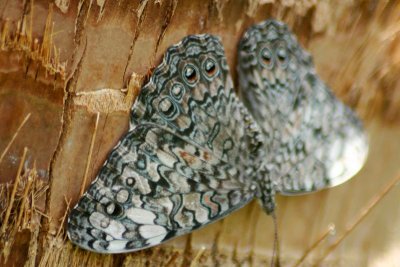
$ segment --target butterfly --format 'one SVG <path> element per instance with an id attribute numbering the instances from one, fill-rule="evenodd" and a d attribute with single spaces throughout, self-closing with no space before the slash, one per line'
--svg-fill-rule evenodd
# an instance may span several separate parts
<path id="1" fill-rule="evenodd" d="M 240 42 L 238 50 L 238 71 L 241 99 L 261 128 L 265 138 L 266 152 L 266 169 L 267 175 L 272 182 L 275 191 L 285 195 L 302 194 L 341 184 L 355 175 L 363 165 L 368 153 L 368 141 L 361 122 L 353 111 L 334 96 L 331 90 L 317 75 L 310 55 L 300 45 L 286 24 L 272 19 L 253 26 L 246 31 Z"/>
<path id="2" fill-rule="evenodd" d="M 117 253 L 133 251 L 156 245 L 169 239 L 192 231 L 218 219 L 245 205 L 261 192 L 258 181 L 262 178 L 258 170 L 265 158 L 261 130 L 235 94 L 222 45 L 218 38 L 211 35 L 204 34 L 185 37 L 181 42 L 170 47 L 165 54 L 163 61 L 153 72 L 148 83 L 142 88 L 137 100 L 132 108 L 129 130 L 112 151 L 96 178 L 71 212 L 68 219 L 67 234 L 72 242 L 85 249 L 102 253 Z"/>
<path id="3" fill-rule="evenodd" d="M 254 26 L 246 32 L 239 48 L 239 70 L 243 103 L 235 94 L 222 44 L 217 37 L 208 34 L 187 36 L 179 43 L 168 49 L 161 64 L 155 69 L 149 81 L 143 88 L 131 111 L 130 127 L 128 132 L 111 152 L 99 174 L 71 212 L 68 219 L 67 233 L 72 242 L 86 249 L 102 253 L 118 253 L 138 250 L 156 245 L 174 237 L 185 234 L 220 219 L 245 205 L 257 197 L 268 214 L 275 209 L 274 193 L 304 193 L 334 185 L 348 178 L 331 165 L 342 163 L 345 175 L 350 175 L 347 148 L 342 146 L 350 145 L 351 150 L 363 149 L 365 139 L 360 122 L 351 111 L 333 97 L 328 88 L 323 86 L 309 61 L 306 69 L 299 62 L 293 73 L 281 68 L 285 63 L 264 69 L 268 61 L 275 62 L 275 40 L 261 34 L 273 24 L 274 32 L 283 34 L 297 50 L 286 49 L 289 66 L 294 58 L 298 60 L 310 59 L 282 24 L 273 21 L 261 26 Z M 319 114 L 325 116 L 335 133 L 325 131 L 325 120 L 314 118 Z M 271 40 L 271 46 L 267 52 L 259 44 L 267 45 Z M 332 113 L 324 112 L 327 106 Z M 357 145 L 353 139 L 362 142 Z M 300 55 L 292 56 L 292 51 Z M 277 101 L 285 105 L 276 105 Z"/>

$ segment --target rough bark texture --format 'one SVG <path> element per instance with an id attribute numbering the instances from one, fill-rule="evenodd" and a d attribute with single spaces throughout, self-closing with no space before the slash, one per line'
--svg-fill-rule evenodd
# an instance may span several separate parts
<path id="1" fill-rule="evenodd" d="M 210 226 L 157 247 L 136 253 L 109 256 L 90 253 L 74 247 L 66 240 L 63 228 L 68 208 L 75 204 L 81 191 L 95 176 L 110 150 L 127 129 L 130 107 L 152 68 L 158 64 L 166 48 L 188 34 L 209 33 L 221 36 L 232 74 L 235 78 L 236 48 L 241 34 L 249 25 L 271 17 L 286 21 L 298 36 L 301 43 L 311 51 L 319 72 L 339 97 L 356 109 L 366 122 L 371 142 L 370 154 L 366 166 L 355 178 L 340 187 L 300 197 L 278 197 L 278 224 L 282 266 L 293 265 L 313 243 L 327 231 L 329 224 L 335 224 L 337 234 L 323 240 L 306 259 L 305 265 L 313 264 L 355 218 L 360 211 L 388 180 L 393 178 L 400 165 L 399 123 L 400 119 L 400 86 L 398 75 L 400 68 L 400 3 L 393 1 L 242 0 L 205 0 L 183 1 L 174 0 L 110 1 L 56 0 L 50 3 L 42 0 L 21 1 L 1 0 L 0 5 L 0 171 L 1 265 L 20 266 L 119 266 L 123 266 L 253 265 L 268 264 L 272 254 L 274 232 L 273 221 L 254 203 Z M 386 266 L 396 259 L 400 237 L 400 211 L 398 207 L 398 189 L 394 189 L 325 260 L 323 265 L 348 266 Z"/>

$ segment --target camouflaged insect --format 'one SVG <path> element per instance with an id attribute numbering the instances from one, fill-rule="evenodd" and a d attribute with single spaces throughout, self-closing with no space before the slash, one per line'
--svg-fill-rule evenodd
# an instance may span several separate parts
<path id="1" fill-rule="evenodd" d="M 147 85 L 143 87 L 137 101 L 133 106 L 129 131 L 112 151 L 97 177 L 69 215 L 68 224 L 68 236 L 72 242 L 86 249 L 103 253 L 115 253 L 133 251 L 156 245 L 169 239 L 186 233 L 221 218 L 249 202 L 262 191 L 269 192 L 270 185 L 263 178 L 257 170 L 265 157 L 260 130 L 234 93 L 223 48 L 218 38 L 208 35 L 195 35 L 184 38 L 180 43 L 169 48 L 162 63 L 155 69 Z M 269 202 L 270 193 L 263 198 Z"/>
<path id="2" fill-rule="evenodd" d="M 239 70 L 243 98 L 261 126 L 257 125 L 247 110 L 235 96 L 222 45 L 217 38 L 210 35 L 197 35 L 185 37 L 180 43 L 169 48 L 162 63 L 155 69 L 147 85 L 143 87 L 137 101 L 133 107 L 129 131 L 112 151 L 96 179 L 70 214 L 68 221 L 68 235 L 72 242 L 86 249 L 103 253 L 116 253 L 133 251 L 156 245 L 174 237 L 187 233 L 223 217 L 246 204 L 254 198 L 259 198 L 267 213 L 274 212 L 274 191 L 285 193 L 302 193 L 340 183 L 360 168 L 366 153 L 365 139 L 359 121 L 349 109 L 336 100 L 314 72 L 310 58 L 300 47 L 284 25 L 273 20 L 252 28 L 246 33 L 239 49 Z M 275 51 L 277 40 L 286 42 L 285 50 Z M 270 45 L 269 50 L 263 49 L 265 45 Z M 343 167 L 340 173 L 337 166 Z"/>
<path id="3" fill-rule="evenodd" d="M 295 37 L 284 23 L 273 20 L 268 20 L 248 29 L 241 41 L 238 50 L 238 69 L 241 97 L 244 103 L 260 126 L 265 138 L 267 179 L 271 179 L 275 191 L 284 194 L 301 194 L 337 185 L 344 182 L 356 174 L 365 162 L 368 150 L 368 144 L 360 121 L 353 112 L 336 98 L 316 73 L 313 65 L 311 56 L 299 45 Z"/>

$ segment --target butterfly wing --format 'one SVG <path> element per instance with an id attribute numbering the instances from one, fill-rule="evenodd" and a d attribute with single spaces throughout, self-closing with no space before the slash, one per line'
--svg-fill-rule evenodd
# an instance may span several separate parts
<path id="1" fill-rule="evenodd" d="M 344 182 L 357 173 L 364 163 L 368 150 L 367 140 L 360 121 L 354 113 L 334 96 L 331 91 L 321 80 L 316 73 L 310 55 L 302 49 L 293 35 L 283 23 L 273 20 L 268 20 L 250 28 L 245 34 L 239 46 L 239 62 L 238 66 L 241 96 L 245 104 L 261 127 L 264 134 L 267 149 L 268 175 L 277 185 L 277 190 L 284 194 L 295 194 L 309 192 L 337 185 Z"/>
<path id="2" fill-rule="evenodd" d="M 137 250 L 156 245 L 171 238 L 188 232 L 221 218 L 249 202 L 256 195 L 255 176 L 255 169 L 263 153 L 260 140 L 261 135 L 254 123 L 234 95 L 222 47 L 217 38 L 207 35 L 200 35 L 188 37 L 168 50 L 163 61 L 155 70 L 148 84 L 142 88 L 141 93 L 132 110 L 131 126 L 129 131 L 112 151 L 97 177 L 71 213 L 68 220 L 68 237 L 76 244 L 86 249 L 104 253 L 117 253 Z"/>

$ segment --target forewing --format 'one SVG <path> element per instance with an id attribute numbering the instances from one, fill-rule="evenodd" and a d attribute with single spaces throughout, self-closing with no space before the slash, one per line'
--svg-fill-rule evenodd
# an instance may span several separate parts
<path id="1" fill-rule="evenodd" d="M 113 150 L 96 179 L 70 214 L 68 222 L 68 235 L 75 244 L 87 249 L 104 253 L 115 253 L 133 251 L 155 245 L 219 219 L 249 202 L 257 193 L 256 179 L 257 169 L 263 157 L 263 152 L 260 131 L 234 94 L 222 47 L 217 38 L 207 35 L 187 36 L 182 42 L 168 49 L 163 61 L 155 70 L 148 84 L 143 87 L 138 99 L 132 110 L 131 128 L 127 134 Z"/>
<path id="2" fill-rule="evenodd" d="M 283 23 L 272 20 L 268 20 L 252 27 L 246 32 L 240 44 L 238 53 L 239 59 L 238 66 L 241 96 L 245 104 L 261 127 L 265 137 L 268 178 L 275 181 L 277 191 L 286 194 L 294 194 L 310 192 L 339 184 L 347 180 L 357 173 L 364 163 L 367 155 L 368 147 L 367 140 L 360 121 L 354 113 L 334 96 L 331 91 L 321 80 L 315 72 L 311 57 L 298 43 L 294 36 Z"/>

